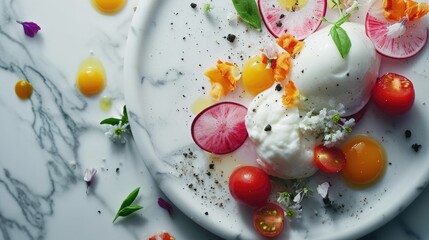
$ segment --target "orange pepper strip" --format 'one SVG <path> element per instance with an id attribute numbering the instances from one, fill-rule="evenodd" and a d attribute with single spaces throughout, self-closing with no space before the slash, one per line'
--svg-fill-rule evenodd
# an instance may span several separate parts
<path id="1" fill-rule="evenodd" d="M 413 1 L 407 1 L 407 7 L 405 11 L 405 14 L 410 22 L 411 21 L 417 20 L 426 15 L 429 11 L 429 5 L 426 3 L 417 3 Z"/>
<path id="2" fill-rule="evenodd" d="M 294 83 L 292 80 L 289 80 L 285 85 L 285 93 L 286 94 L 282 95 L 282 104 L 285 106 L 292 106 L 296 104 L 297 104 L 297 100 L 298 100 L 300 96 L 299 92 Z"/>
<path id="3" fill-rule="evenodd" d="M 297 54 L 302 50 L 304 46 L 304 43 L 305 42 L 296 40 L 293 35 L 289 34 L 283 34 L 276 40 L 277 44 L 290 54 L 293 58 Z"/>
<path id="4" fill-rule="evenodd" d="M 223 96 L 227 95 L 231 91 L 235 89 L 237 84 L 237 80 L 239 79 L 239 72 L 238 67 L 231 63 L 227 62 L 223 62 L 220 60 L 218 60 L 216 66 L 207 70 L 204 74 L 209 78 L 212 88 L 209 93 L 213 100 L 219 100 Z"/>
<path id="5" fill-rule="evenodd" d="M 277 58 L 274 70 L 274 79 L 279 82 L 285 80 L 290 70 L 291 63 L 290 60 L 290 54 L 286 52 L 282 52 Z"/>

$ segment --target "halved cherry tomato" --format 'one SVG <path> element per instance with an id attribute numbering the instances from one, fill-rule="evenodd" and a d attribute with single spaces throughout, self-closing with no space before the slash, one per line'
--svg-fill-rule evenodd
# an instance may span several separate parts
<path id="1" fill-rule="evenodd" d="M 229 189 L 233 198 L 242 203 L 246 204 L 250 206 L 257 207 L 262 205 L 267 202 L 267 200 L 271 191 L 271 183 L 268 176 L 264 171 L 259 168 L 252 166 L 242 166 L 234 170 L 229 179 Z"/>
<path id="2" fill-rule="evenodd" d="M 171 236 L 168 232 L 164 232 L 157 234 L 147 239 L 149 240 L 175 240 L 175 237 Z"/>
<path id="3" fill-rule="evenodd" d="M 259 233 L 265 237 L 275 237 L 279 235 L 283 231 L 284 225 L 284 211 L 279 205 L 272 203 L 267 203 L 254 211 L 253 218 L 253 222 L 254 226 Z"/>
<path id="4" fill-rule="evenodd" d="M 319 169 L 327 173 L 337 173 L 341 171 L 345 166 L 346 164 L 346 160 L 345 155 L 342 150 L 336 147 L 327 147 L 323 145 L 319 145 L 315 148 L 314 153 L 314 160 Z"/>
<path id="5" fill-rule="evenodd" d="M 403 114 L 409 110 L 412 106 L 414 102 L 415 96 L 414 88 L 412 82 L 404 76 L 394 73 L 387 73 L 378 79 L 373 90 L 372 97 L 375 104 L 383 111 L 389 114 L 398 115 Z"/>

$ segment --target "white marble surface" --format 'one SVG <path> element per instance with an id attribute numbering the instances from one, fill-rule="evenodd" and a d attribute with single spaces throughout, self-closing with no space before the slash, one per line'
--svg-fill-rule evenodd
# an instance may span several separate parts
<path id="1" fill-rule="evenodd" d="M 98 124 L 100 120 L 112 116 L 118 116 L 124 103 L 123 85 L 123 60 L 127 34 L 137 1 L 129 1 L 120 13 L 113 15 L 103 15 L 96 11 L 88 1 L 41 0 L 37 1 L 23 0 L 0 0 L 0 108 L 1 114 L 0 131 L 0 239 L 8 240 L 35 239 L 143 239 L 158 231 L 167 230 L 179 239 L 219 239 L 212 234 L 204 230 L 176 209 L 171 217 L 157 205 L 158 197 L 163 196 L 144 165 L 132 139 L 124 146 L 114 145 L 104 134 L 104 127 Z M 368 235 L 363 239 L 429 239 L 429 230 L 426 226 L 429 219 L 429 189 L 426 189 L 404 212 L 382 228 Z M 75 88 L 75 79 L 79 63 L 88 56 L 91 50 L 104 64 L 107 76 L 107 87 L 101 94 L 90 98 L 82 96 Z M 142 187 L 137 202 L 145 208 L 132 216 L 111 223 L 117 209 L 126 195 L 137 186 Z M 24 101 L 18 99 L 14 92 L 14 85 L 18 79 L 27 79 L 34 85 L 34 91 L 30 100 Z M 27 38 L 16 20 L 37 22 L 42 29 L 35 38 Z M 98 170 L 95 181 L 87 195 L 83 178 L 84 169 L 92 167 Z M 103 95 L 113 98 L 113 109 L 109 112 L 103 112 L 99 107 L 99 100 Z"/>

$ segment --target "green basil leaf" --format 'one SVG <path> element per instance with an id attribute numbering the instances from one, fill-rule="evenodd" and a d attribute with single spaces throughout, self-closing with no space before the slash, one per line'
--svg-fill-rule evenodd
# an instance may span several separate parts
<path id="1" fill-rule="evenodd" d="M 108 118 L 103 120 L 99 123 L 102 124 L 117 125 L 120 123 L 121 119 L 113 118 Z"/>
<path id="2" fill-rule="evenodd" d="M 261 20 L 259 11 L 255 0 L 232 0 L 232 1 L 237 12 L 241 19 L 252 27 L 256 29 L 261 29 Z"/>
<path id="3" fill-rule="evenodd" d="M 344 59 L 347 55 L 349 52 L 351 47 L 351 43 L 350 39 L 347 34 L 345 30 L 339 26 L 335 25 L 333 25 L 333 26 L 330 30 L 330 34 L 339 51 L 342 58 Z"/>

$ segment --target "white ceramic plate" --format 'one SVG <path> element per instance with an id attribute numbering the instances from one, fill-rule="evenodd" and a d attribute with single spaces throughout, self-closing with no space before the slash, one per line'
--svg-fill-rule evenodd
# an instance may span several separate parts
<path id="1" fill-rule="evenodd" d="M 190 126 L 195 115 L 190 108 L 200 98 L 206 96 L 210 86 L 202 72 L 215 65 L 217 59 L 233 62 L 240 67 L 245 59 L 258 53 L 263 41 L 272 40 L 267 30 L 260 32 L 249 29 L 242 23 L 228 22 L 227 17 L 234 12 L 231 1 L 214 0 L 211 5 L 215 8 L 208 14 L 203 13 L 202 6 L 206 1 L 141 0 L 137 9 L 128 38 L 125 63 L 125 95 L 133 134 L 145 163 L 163 191 L 176 206 L 203 227 L 225 239 L 260 239 L 252 225 L 251 210 L 236 203 L 230 196 L 227 184 L 229 173 L 236 164 L 251 164 L 253 153 L 250 141 L 233 154 L 219 158 L 206 154 L 192 142 Z M 362 122 L 354 129 L 354 133 L 368 133 L 381 141 L 387 153 L 389 163 L 383 178 L 370 188 L 358 190 L 346 186 L 339 176 L 330 176 L 319 173 L 310 179 L 310 186 L 314 188 L 324 181 L 332 182 L 330 198 L 341 207 L 334 211 L 325 209 L 321 198 L 316 195 L 304 202 L 303 216 L 300 221 L 287 222 L 285 230 L 279 239 L 350 239 L 362 236 L 386 223 L 408 205 L 425 187 L 429 178 L 428 144 L 428 126 L 429 112 L 426 105 L 429 101 L 429 82 L 427 69 L 429 51 L 427 47 L 417 57 L 403 61 L 383 59 L 381 72 L 394 71 L 413 79 L 416 91 L 415 104 L 410 112 L 404 116 L 396 117 L 386 116 L 370 105 Z M 246 104 L 251 100 L 237 91 L 226 99 Z M 225 38 L 230 32 L 238 37 L 234 43 L 228 42 Z M 410 147 L 414 143 L 422 144 L 421 150 L 416 153 Z M 413 132 L 411 139 L 405 139 L 404 132 L 407 128 Z M 194 1 L 198 6 L 194 9 L 189 6 Z"/>

